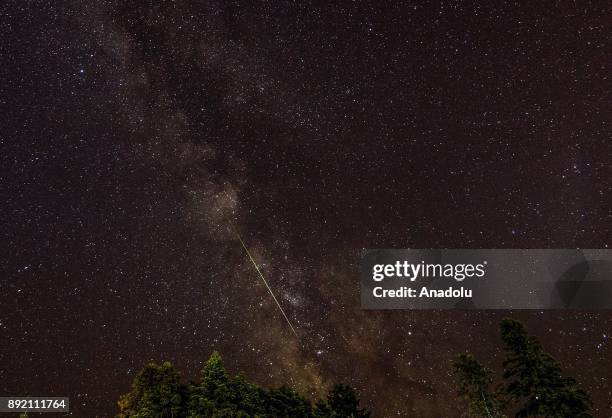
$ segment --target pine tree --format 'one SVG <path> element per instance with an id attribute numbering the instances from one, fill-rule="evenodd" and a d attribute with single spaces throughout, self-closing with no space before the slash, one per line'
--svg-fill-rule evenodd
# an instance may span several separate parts
<path id="1" fill-rule="evenodd" d="M 525 417 L 542 416 L 552 418 L 592 418 L 591 409 L 592 404 L 586 392 L 578 387 L 577 381 L 570 377 L 564 377 L 559 364 L 551 355 L 545 352 L 536 338 L 528 336 L 527 332 L 520 322 L 510 319 L 504 319 L 500 326 L 501 334 L 507 354 L 507 358 L 504 362 L 504 378 L 509 380 L 505 389 L 510 398 L 521 403 L 517 417 Z"/>
<path id="2" fill-rule="evenodd" d="M 491 392 L 489 388 L 492 382 L 491 372 L 477 361 L 474 356 L 468 353 L 461 353 L 453 363 L 453 367 L 458 381 L 458 394 L 468 402 L 468 411 L 471 416 L 477 417 L 496 418 L 503 417 L 502 410 L 502 403 L 497 394 Z"/>
<path id="3" fill-rule="evenodd" d="M 202 370 L 200 383 L 191 386 L 189 401 L 189 417 L 212 417 L 214 412 L 221 413 L 222 410 L 231 409 L 229 381 L 229 377 L 224 367 L 222 359 L 219 353 L 215 351 L 206 362 Z"/>
<path id="4" fill-rule="evenodd" d="M 318 402 L 315 415 L 319 417 L 342 418 L 367 418 L 371 415 L 367 410 L 359 408 L 359 402 L 352 388 L 346 385 L 340 384 L 336 384 L 328 394 L 326 402 Z"/>
<path id="5" fill-rule="evenodd" d="M 170 362 L 165 362 L 160 365 L 153 363 L 148 364 L 136 377 L 132 386 L 132 390 L 121 398 L 118 404 L 120 409 L 119 418 L 133 418 L 160 417 L 179 418 L 184 416 L 185 412 L 183 406 L 186 393 L 186 389 L 180 382 L 179 375 Z"/>
<path id="6" fill-rule="evenodd" d="M 265 412 L 266 416 L 275 417 L 284 417 L 309 418 L 313 416 L 312 404 L 306 399 L 301 397 L 296 391 L 285 385 L 277 389 L 272 389 L 268 390 L 265 396 Z"/>
<path id="7" fill-rule="evenodd" d="M 136 376 L 130 392 L 122 397 L 119 402 L 120 412 L 117 418 L 156 418 L 160 417 L 183 418 L 246 418 L 250 417 L 265 418 L 287 417 L 304 418 L 312 418 L 316 416 L 322 418 L 368 418 L 370 413 L 359 408 L 359 401 L 350 387 L 342 385 L 335 386 L 328 396 L 325 402 L 319 402 L 316 411 L 309 400 L 286 385 L 276 389 L 267 389 L 251 383 L 242 375 L 233 376 L 227 373 L 220 355 L 215 351 L 206 362 L 201 373 L 199 381 L 184 385 L 180 383 L 180 377 L 169 362 L 159 366 L 153 363 L 148 365 Z"/>

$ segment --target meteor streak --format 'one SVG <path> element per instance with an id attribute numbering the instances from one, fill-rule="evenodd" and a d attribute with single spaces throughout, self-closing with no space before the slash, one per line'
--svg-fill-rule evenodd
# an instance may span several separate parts
<path id="1" fill-rule="evenodd" d="M 231 220 L 227 216 L 227 220 L 231 228 L 234 232 L 241 245 L 245 252 L 268 291 L 272 297 L 277 306 L 294 335 L 299 339 L 299 337 L 295 329 L 276 297 L 256 262 L 252 256 L 241 236 Z M 224 192 L 227 198 L 231 200 L 226 192 Z"/>

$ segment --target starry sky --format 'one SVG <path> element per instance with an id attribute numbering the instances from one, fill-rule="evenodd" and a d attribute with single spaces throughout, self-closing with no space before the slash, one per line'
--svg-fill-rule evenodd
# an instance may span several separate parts
<path id="1" fill-rule="evenodd" d="M 244 371 L 250 379 L 269 386 L 287 382 L 307 394 L 320 395 L 336 380 L 353 385 L 376 416 L 448 417 L 458 414 L 449 360 L 467 348 L 492 368 L 503 359 L 496 324 L 507 314 L 521 320 L 591 393 L 597 417 L 612 414 L 611 313 L 604 311 L 361 311 L 359 301 L 359 256 L 364 248 L 609 248 L 612 219 L 611 7 L 609 2 L 557 2 L 544 5 L 509 2 L 382 2 L 90 1 L 8 1 L 0 5 L 0 45 L 1 171 L 0 392 L 8 395 L 69 396 L 74 417 L 112 416 L 119 395 L 127 391 L 136 372 L 148 361 L 171 360 L 184 375 L 192 379 L 213 349 L 221 350 L 230 372 Z M 276 293 L 300 338 L 293 335 L 228 225 L 233 222 Z"/>

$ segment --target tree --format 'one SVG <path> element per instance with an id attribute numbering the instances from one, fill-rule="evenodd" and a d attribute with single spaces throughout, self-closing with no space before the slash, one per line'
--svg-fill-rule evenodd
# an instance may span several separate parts
<path id="1" fill-rule="evenodd" d="M 154 417 L 191 418 L 246 418 L 250 417 L 265 418 L 287 417 L 304 418 L 369 418 L 369 412 L 359 408 L 359 401 L 350 387 L 343 385 L 336 385 L 329 394 L 326 401 L 319 401 L 315 410 L 310 401 L 288 386 L 272 389 L 263 388 L 250 382 L 241 374 L 233 376 L 226 371 L 220 353 L 214 352 L 206 362 L 201 372 L 199 381 L 193 382 L 187 385 L 180 383 L 180 377 L 169 362 L 159 366 L 153 363 L 148 365 L 136 376 L 130 392 L 119 400 L 120 411 L 119 418 L 145 418 Z"/>
<path id="2" fill-rule="evenodd" d="M 367 418 L 371 415 L 368 411 L 359 408 L 359 402 L 352 388 L 346 385 L 340 384 L 336 384 L 328 394 L 326 402 L 319 402 L 316 409 L 315 414 L 320 417 L 349 418 Z"/>
<path id="3" fill-rule="evenodd" d="M 118 403 L 120 409 L 119 418 L 128 418 L 167 417 L 174 418 L 183 417 L 185 412 L 183 404 L 186 397 L 186 388 L 180 382 L 179 375 L 170 362 L 165 362 L 160 365 L 153 363 L 148 364 L 143 370 L 139 372 L 134 381 L 130 392 L 122 397 Z"/>
<path id="4" fill-rule="evenodd" d="M 474 356 L 468 353 L 461 353 L 453 363 L 454 372 L 458 380 L 458 392 L 468 403 L 468 410 L 471 416 L 480 417 L 495 418 L 502 417 L 502 404 L 497 395 L 491 392 L 489 387 L 492 382 L 491 372 L 477 361 Z"/>
<path id="5" fill-rule="evenodd" d="M 562 418 L 592 418 L 591 408 L 592 404 L 586 392 L 579 387 L 575 379 L 563 375 L 559 363 L 549 354 L 544 351 L 536 337 L 529 336 L 524 326 L 520 322 L 510 319 L 503 319 L 500 324 L 500 331 L 507 357 L 503 363 L 503 378 L 505 382 L 493 393 L 488 389 L 492 381 L 490 371 L 477 362 L 471 354 L 461 354 L 453 364 L 458 380 L 458 394 L 468 401 L 468 410 L 471 415 L 481 417 L 501 417 L 506 406 L 516 411 L 516 418 L 533 417 Z"/>
<path id="6" fill-rule="evenodd" d="M 201 372 L 201 378 L 200 382 L 191 386 L 190 394 L 188 403 L 189 417 L 212 417 L 216 413 L 220 414 L 224 410 L 231 409 L 229 383 L 229 377 L 224 367 L 222 359 L 219 353 L 215 351 L 206 362 Z"/>
<path id="7" fill-rule="evenodd" d="M 591 410 L 592 403 L 585 391 L 579 388 L 575 379 L 563 376 L 559 363 L 549 354 L 545 352 L 536 338 L 528 335 L 526 329 L 520 322 L 510 319 L 504 319 L 500 326 L 501 334 L 507 354 L 507 358 L 504 362 L 504 378 L 508 380 L 505 391 L 512 399 L 521 403 L 517 417 L 542 416 L 556 418 L 587 418 L 592 417 Z"/>
<path id="8" fill-rule="evenodd" d="M 266 392 L 265 399 L 265 415 L 272 417 L 287 417 L 306 418 L 313 417 L 313 410 L 310 401 L 300 396 L 296 391 L 285 385 L 284 385 L 277 389 L 270 389 Z"/>
<path id="9" fill-rule="evenodd" d="M 243 375 L 229 376 L 226 371 L 219 353 L 214 352 L 206 363 L 202 372 L 200 383 L 193 385 L 189 403 L 189 417 L 218 417 L 227 416 L 238 417 L 242 416 L 247 417 L 257 416 L 262 417 L 312 417 L 312 408 L 309 401 L 287 386 L 283 386 L 277 389 L 264 389 L 247 381 Z"/>

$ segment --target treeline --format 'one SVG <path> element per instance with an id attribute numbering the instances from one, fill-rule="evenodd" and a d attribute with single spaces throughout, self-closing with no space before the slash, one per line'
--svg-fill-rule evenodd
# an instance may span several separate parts
<path id="1" fill-rule="evenodd" d="M 264 388 L 250 382 L 241 374 L 232 376 L 225 369 L 220 355 L 215 351 L 204 365 L 199 381 L 187 383 L 183 383 L 179 374 L 170 362 L 165 362 L 160 365 L 151 363 L 138 373 L 128 394 L 122 396 L 118 403 L 120 411 L 117 418 L 193 418 L 208 417 L 215 418 L 230 417 L 234 418 L 249 417 L 267 418 L 272 417 L 320 418 L 327 417 L 365 418 L 370 416 L 369 412 L 359 407 L 359 402 L 353 390 L 349 386 L 337 384 L 333 387 L 326 398 L 314 403 L 287 386 L 276 388 Z"/>
<path id="2" fill-rule="evenodd" d="M 131 391 L 120 398 L 118 418 L 195 418 L 250 417 L 263 418 L 280 417 L 313 418 L 362 418 L 370 416 L 370 411 L 360 408 L 358 399 L 351 387 L 344 385 L 335 385 L 325 398 L 313 403 L 289 387 L 265 388 L 250 382 L 242 375 L 230 375 L 225 369 L 220 355 L 215 351 L 206 362 L 198 381 L 184 383 L 175 368 L 168 361 L 159 365 L 151 363 L 138 373 L 134 380 Z M 500 324 L 500 332 L 506 357 L 502 364 L 502 375 L 495 378 L 491 370 L 482 365 L 469 353 L 461 353 L 452 364 L 457 381 L 459 396 L 465 400 L 469 417 L 491 418 L 524 417 L 569 418 L 592 418 L 592 403 L 588 395 L 573 378 L 564 374 L 559 363 L 543 349 L 539 341 L 528 333 L 520 322 L 505 318 Z"/>
<path id="3" fill-rule="evenodd" d="M 481 364 L 469 353 L 460 354 L 453 365 L 458 381 L 459 393 L 467 402 L 469 416 L 474 417 L 499 418 L 513 416 L 518 417 L 577 418 L 592 418 L 592 403 L 588 395 L 578 384 L 575 379 L 564 375 L 560 365 L 551 355 L 544 351 L 539 341 L 534 336 L 529 336 L 525 328 L 520 322 L 510 319 L 503 319 L 500 324 L 500 332 L 506 356 L 502 364 L 503 372 L 500 383 L 493 385 L 493 373 Z"/>

